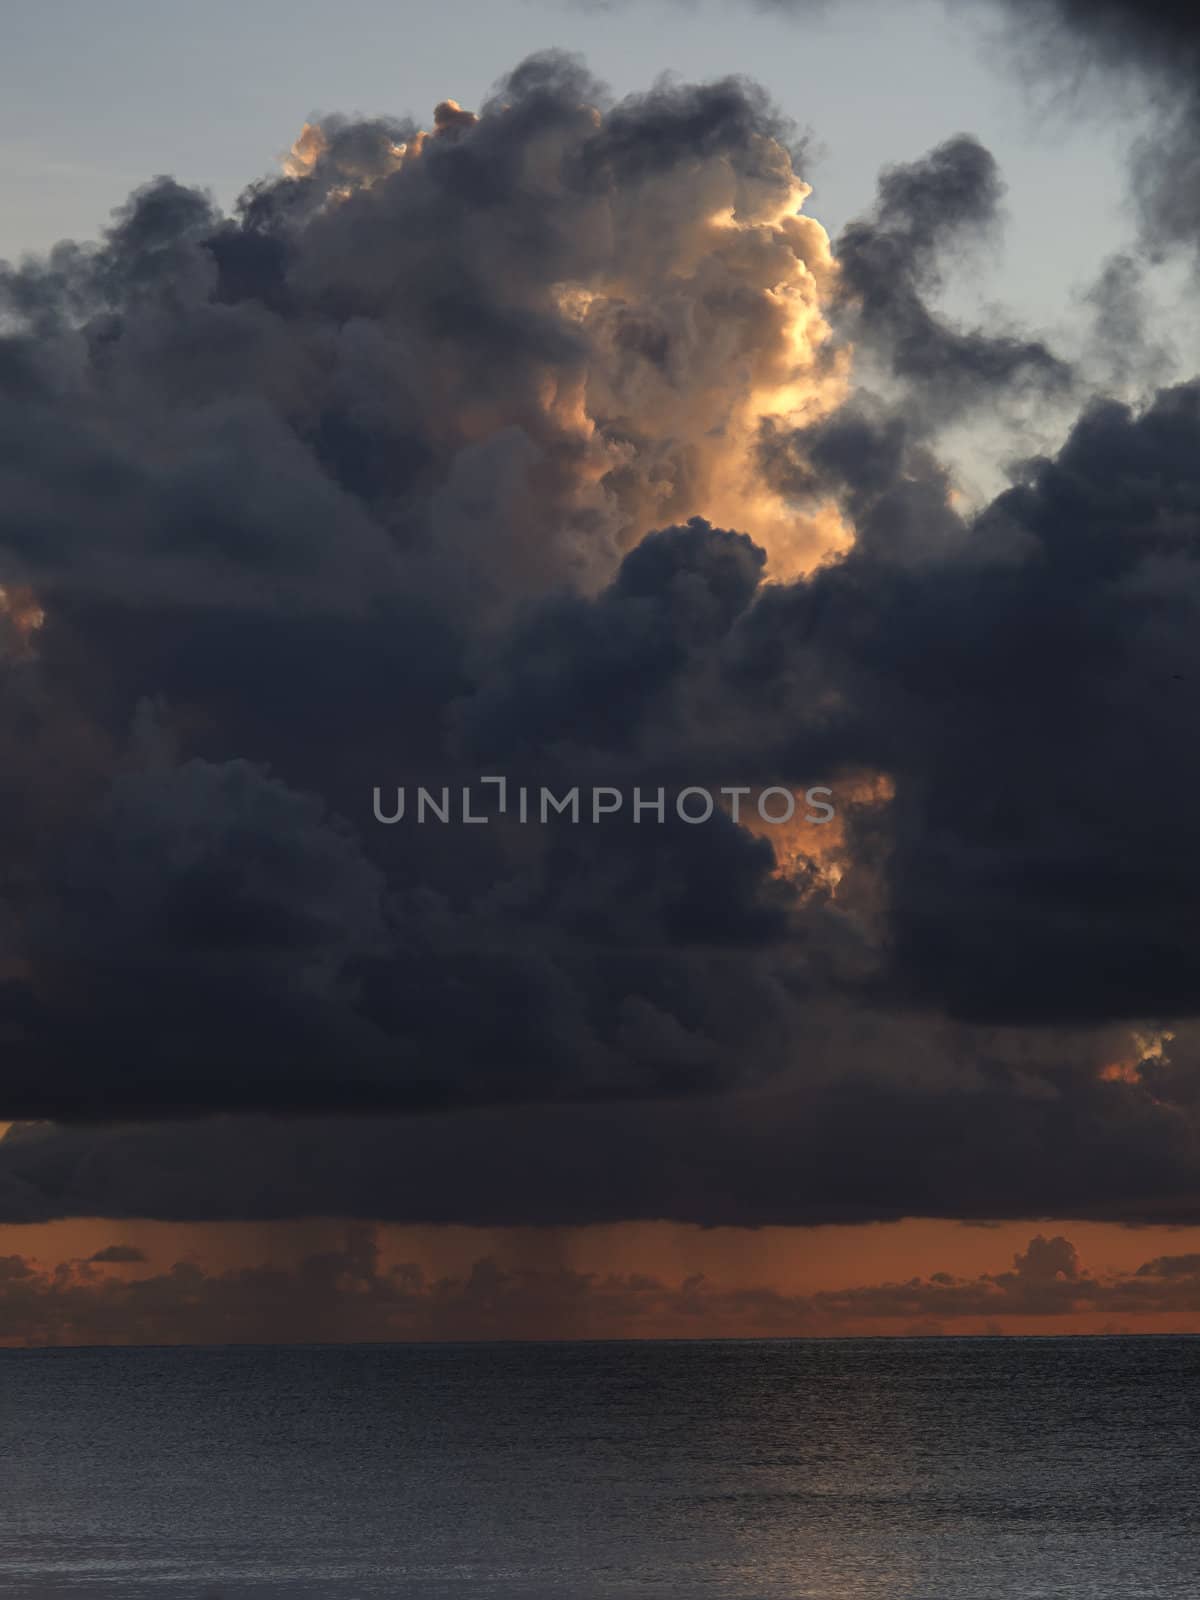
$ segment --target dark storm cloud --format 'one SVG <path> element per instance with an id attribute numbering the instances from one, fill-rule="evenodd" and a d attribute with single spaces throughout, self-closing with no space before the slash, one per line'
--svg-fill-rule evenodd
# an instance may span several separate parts
<path id="1" fill-rule="evenodd" d="M 480 689 L 459 706 L 460 726 L 465 747 L 482 762 L 518 757 L 566 743 L 584 751 L 624 752 L 636 743 L 656 702 L 673 683 L 686 679 L 752 602 L 764 568 L 764 554 L 746 535 L 717 530 L 697 517 L 687 527 L 653 532 L 624 560 L 614 583 L 596 601 L 572 595 L 550 603 L 513 631 Z"/>
<path id="2" fill-rule="evenodd" d="M 877 1016 L 825 1003 L 810 1008 L 795 1042 L 795 1072 L 755 1093 L 608 1104 L 478 1108 L 416 1117 L 303 1121 L 258 1117 L 98 1129 L 21 1126 L 0 1143 L 0 1195 L 6 1218 L 27 1221 L 93 1214 L 190 1220 L 334 1215 L 454 1224 L 557 1226 L 664 1217 L 705 1226 L 805 1225 L 925 1216 L 986 1219 L 1060 1217 L 1195 1224 L 1198 1134 L 1183 1084 L 1196 1078 L 1196 1029 L 1181 1026 L 1167 1073 L 1149 1056 L 1129 1081 L 1098 1079 L 1093 1062 L 1123 1048 L 1119 1031 L 1036 1034 Z"/>
<path id="3" fill-rule="evenodd" d="M 1070 383 L 1070 369 L 1042 341 L 979 329 L 963 330 L 936 316 L 926 298 L 941 286 L 945 252 L 984 236 L 997 222 L 1003 186 L 994 157 L 973 137 L 961 135 L 942 144 L 920 161 L 884 169 L 872 216 L 848 224 L 837 242 L 843 300 L 853 313 L 849 326 L 854 338 L 880 350 L 894 375 L 919 392 L 923 407 L 936 416 L 953 415 L 972 402 L 991 399 L 1017 385 L 1043 391 L 1064 390 Z"/>
<path id="4" fill-rule="evenodd" d="M 494 764 L 531 783 L 718 780 L 689 761 L 689 732 L 673 726 L 675 702 L 755 598 L 765 557 L 746 535 L 670 517 L 710 469 L 694 446 L 708 429 L 703 413 L 654 442 L 646 368 L 689 409 L 722 368 L 720 337 L 771 363 L 783 313 L 773 289 L 795 279 L 819 310 L 803 252 L 822 248 L 816 225 L 775 226 L 796 191 L 782 121 L 754 85 L 665 86 L 615 106 L 576 61 L 551 53 L 521 65 L 474 116 L 445 102 L 428 137 L 407 122 L 330 119 L 304 131 L 282 180 L 254 185 L 230 220 L 204 194 L 160 177 L 134 193 L 98 246 L 68 246 L 0 274 L 0 579 L 6 588 L 3 740 L 10 755 L 1 1022 L 10 1051 L 5 1113 L 91 1119 L 265 1108 L 409 1107 L 704 1090 L 780 1068 L 800 998 L 821 964 L 796 937 L 802 901 L 819 921 L 821 898 L 776 878 L 770 846 L 727 821 L 543 829 L 384 829 L 371 817 L 372 786 L 464 784 Z M 588 375 L 610 395 L 586 429 L 577 417 Z M 605 297 L 595 320 L 563 300 L 563 285 Z M 745 228 L 714 240 L 710 219 L 727 208 Z"/>
<path id="5" fill-rule="evenodd" d="M 827 764 L 854 762 L 894 774 L 898 783 L 887 871 L 895 990 L 964 1014 L 1022 1021 L 1195 1012 L 1200 983 L 1193 910 L 1200 892 L 1200 847 L 1195 808 L 1200 772 L 1192 730 L 1200 671 L 1200 383 L 1164 390 L 1141 415 L 1115 402 L 1096 403 L 1080 418 L 1057 457 L 1028 463 L 1024 479 L 964 525 L 945 506 L 943 480 L 894 419 L 852 413 L 765 448 L 767 471 L 842 477 L 861 537 L 854 552 L 803 584 L 765 594 L 739 631 L 728 671 L 734 685 L 751 673 L 767 697 L 794 696 L 792 728 Z M 840 705 L 843 716 L 811 715 L 813 701 Z"/>
<path id="6" fill-rule="evenodd" d="M 961 550 L 967 537 L 963 519 L 952 506 L 950 470 L 936 459 L 924 439 L 925 425 L 903 407 L 888 406 L 869 393 L 856 393 L 850 402 L 828 418 L 792 433 L 768 426 L 760 439 L 760 464 L 766 480 L 799 504 L 830 493 L 842 500 L 855 528 L 857 552 L 876 556 L 889 566 Z"/>
<path id="7" fill-rule="evenodd" d="M 952 408 L 1064 379 L 1040 343 L 952 329 L 927 308 L 950 250 L 992 224 L 1001 187 L 991 156 L 964 137 L 882 177 L 877 208 L 842 240 L 841 289 L 821 231 L 801 217 L 782 122 L 749 85 L 668 86 L 614 106 L 574 61 L 553 54 L 522 65 L 474 117 L 446 102 L 427 137 L 401 122 L 324 122 L 298 140 L 288 177 L 249 190 L 234 219 L 168 178 L 135 193 L 98 247 L 65 247 L 0 279 L 9 330 L 0 341 L 0 748 L 6 767 L 0 998 L 5 1114 L 27 1120 L 0 1144 L 0 1215 L 281 1216 L 310 1213 L 501 1223 L 657 1217 L 753 1223 L 925 1215 L 1193 1215 L 1197 1163 L 1194 1041 L 1162 1048 L 1163 1025 L 1200 1011 L 1194 686 L 1200 682 L 1200 387 L 1167 389 L 1140 413 L 1103 401 L 1082 414 L 1064 446 L 975 515 L 959 509 L 928 432 Z M 465 785 L 488 771 L 536 786 L 680 786 L 833 784 L 838 827 L 785 853 L 721 813 L 709 823 L 379 825 L 370 792 Z M 899 408 L 839 388 L 823 312 L 834 295 L 909 397 Z M 796 581 L 775 582 L 779 516 L 801 527 L 836 503 L 855 542 Z M 799 386 L 808 422 L 797 428 L 755 397 Z M 341 1112 L 337 1120 L 187 1119 L 237 1111 Z M 755 516 L 772 506 L 759 543 L 708 500 Z M 425 1112 L 368 1126 L 351 1112 Z"/>

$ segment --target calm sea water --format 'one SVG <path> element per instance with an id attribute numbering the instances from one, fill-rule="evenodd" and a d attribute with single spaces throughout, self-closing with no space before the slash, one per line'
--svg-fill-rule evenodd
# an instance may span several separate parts
<path id="1" fill-rule="evenodd" d="M 46 1351 L 0 1353 L 0 1594 L 10 1598 L 349 1600 L 389 1596 L 523 1600 L 700 1600 L 704 1597 L 833 1600 L 1129 1600 L 1200 1595 L 1200 1340 L 1097 1339 Z"/>

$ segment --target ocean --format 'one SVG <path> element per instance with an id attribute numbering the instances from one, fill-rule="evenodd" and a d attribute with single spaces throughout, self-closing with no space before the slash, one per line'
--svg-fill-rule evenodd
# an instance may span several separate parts
<path id="1" fill-rule="evenodd" d="M 801 1600 L 1153 1600 L 1200 1596 L 1200 1338 L 1091 1338 L 40 1350 L 0 1352 L 0 1593 L 8 1600 L 285 1600 L 373 1600 L 386 1596 L 520 1600 Z"/>

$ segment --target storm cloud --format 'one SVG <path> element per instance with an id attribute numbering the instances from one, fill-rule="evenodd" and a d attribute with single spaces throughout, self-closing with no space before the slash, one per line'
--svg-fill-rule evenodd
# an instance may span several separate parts
<path id="1" fill-rule="evenodd" d="M 971 406 L 1074 381 L 1045 341 L 1020 333 L 956 329 L 929 309 L 948 250 L 995 227 L 1003 183 L 991 154 L 966 135 L 882 176 L 875 206 L 833 246 L 809 217 L 795 133 L 756 87 L 735 79 L 614 101 L 574 59 L 551 53 L 521 64 L 475 113 L 444 101 L 427 133 L 407 119 L 327 120 L 303 130 L 282 177 L 251 186 L 233 216 L 166 176 L 135 192 L 98 245 L 69 245 L 0 273 L 0 748 L 5 760 L 0 1022 L 5 1048 L 0 1214 L 17 1221 L 93 1213 L 188 1218 L 314 1214 L 502 1223 L 661 1217 L 748 1224 L 928 1215 L 1195 1219 L 1200 853 L 1193 704 L 1200 673 L 1200 384 L 1183 382 L 1136 405 L 1089 401 L 1059 450 L 1023 464 L 991 504 L 967 508 L 936 451 L 935 426 Z M 664 797 L 665 820 L 379 823 L 372 792 L 459 791 L 489 773 L 555 792 L 604 784 Z M 681 789 L 831 787 L 834 825 L 775 829 L 722 808 L 697 827 L 674 810 Z M 855 386 L 854 360 L 881 359 L 901 399 Z"/>
<path id="2" fill-rule="evenodd" d="M 973 137 L 961 135 L 940 145 L 921 161 L 890 167 L 881 174 L 874 214 L 848 224 L 838 240 L 840 296 L 856 344 L 875 348 L 933 422 L 961 414 L 963 408 L 1019 389 L 1050 394 L 1070 389 L 1070 366 L 1040 340 L 981 328 L 960 329 L 930 309 L 929 296 L 942 286 L 942 258 L 947 251 L 966 242 L 982 242 L 998 222 L 1003 185 L 994 157 Z"/>

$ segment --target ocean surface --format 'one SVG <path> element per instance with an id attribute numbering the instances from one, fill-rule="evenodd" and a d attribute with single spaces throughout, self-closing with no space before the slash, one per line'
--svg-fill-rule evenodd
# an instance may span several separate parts
<path id="1" fill-rule="evenodd" d="M 702 1600 L 706 1597 L 831 1600 L 1128 1600 L 1200 1596 L 1200 1339 L 961 1340 L 0 1351 L 0 1593 L 5 1599 L 370 1600 L 385 1596 L 522 1600 Z"/>

